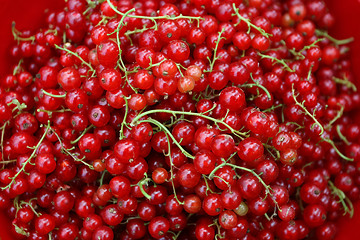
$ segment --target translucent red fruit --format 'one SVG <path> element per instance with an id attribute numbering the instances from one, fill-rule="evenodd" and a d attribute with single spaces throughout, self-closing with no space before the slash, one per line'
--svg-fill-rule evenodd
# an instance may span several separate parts
<path id="1" fill-rule="evenodd" d="M 89 133 L 87 133 L 79 140 L 78 145 L 79 148 L 81 153 L 89 160 L 93 160 L 99 156 L 101 152 L 101 141 L 97 138 L 95 134 Z"/>
<path id="2" fill-rule="evenodd" d="M 246 104 L 245 95 L 243 90 L 237 87 L 227 87 L 221 91 L 219 98 L 219 102 L 231 111 L 237 111 L 243 108 Z"/>
<path id="3" fill-rule="evenodd" d="M 114 92 L 114 91 L 119 89 L 122 88 L 123 82 L 122 76 L 120 72 L 116 70 L 111 68 L 107 68 L 102 71 L 99 77 L 99 81 L 102 88 L 108 91 Z"/>
<path id="4" fill-rule="evenodd" d="M 80 78 L 79 71 L 72 67 L 65 67 L 67 68 L 63 68 L 57 75 L 57 80 L 58 82 L 65 91 L 70 91 L 79 88 L 82 82 Z"/>
<path id="5" fill-rule="evenodd" d="M 179 182 L 182 186 L 189 188 L 192 188 L 196 186 L 200 180 L 201 175 L 200 174 L 195 168 L 194 164 L 184 164 L 179 170 L 177 174 L 178 174 Z"/>
<path id="6" fill-rule="evenodd" d="M 190 49 L 188 45 L 185 41 L 179 40 L 173 40 L 166 46 L 167 52 L 168 50 L 167 54 L 169 58 L 178 63 L 180 63 L 188 59 L 190 55 Z"/>
<path id="7" fill-rule="evenodd" d="M 209 174 L 214 170 L 216 162 L 217 157 L 210 151 L 206 150 L 202 150 L 197 153 L 196 154 L 193 162 L 194 162 L 195 169 L 200 173 L 203 174 Z"/>
<path id="8" fill-rule="evenodd" d="M 242 160 L 247 162 L 251 162 L 262 157 L 264 152 L 264 148 L 261 142 L 256 138 L 252 137 L 248 137 L 239 143 L 238 148 L 238 155 Z"/>
<path id="9" fill-rule="evenodd" d="M 138 142 L 130 138 L 126 138 L 117 142 L 114 147 L 114 152 L 118 160 L 123 163 L 129 163 L 129 162 L 134 160 L 140 156 L 140 147 Z"/>
<path id="10" fill-rule="evenodd" d="M 211 142 L 211 151 L 217 156 L 226 159 L 228 159 L 233 152 L 234 154 L 235 148 L 235 143 L 233 137 L 229 135 L 225 134 L 221 134 L 214 137 Z"/>
<path id="11" fill-rule="evenodd" d="M 114 41 L 110 40 L 103 40 L 97 47 L 97 54 L 99 62 L 104 66 L 110 67 L 114 67 L 116 64 L 119 58 L 119 48 L 117 44 Z"/>
<path id="12" fill-rule="evenodd" d="M 162 238 L 169 230 L 170 226 L 169 220 L 164 217 L 160 216 L 157 216 L 151 220 L 148 226 L 148 230 L 150 234 L 153 238 L 158 239 Z"/>

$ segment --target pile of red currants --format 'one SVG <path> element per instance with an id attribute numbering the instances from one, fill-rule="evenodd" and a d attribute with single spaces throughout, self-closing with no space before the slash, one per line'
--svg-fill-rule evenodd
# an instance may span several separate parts
<path id="1" fill-rule="evenodd" d="M 6 210 L 12 221 L 12 229 L 17 239 L 46 240 L 113 240 L 151 239 L 174 240 L 238 240 L 259 240 L 334 239 L 337 231 L 336 220 L 345 214 L 353 215 L 354 209 L 352 203 L 360 198 L 360 125 L 351 117 L 354 111 L 359 111 L 360 99 L 351 70 L 348 45 L 353 39 L 337 40 L 326 32 L 335 23 L 323 0 L 118 0 L 67 0 L 62 11 L 48 13 L 43 27 L 34 32 L 12 28 L 15 41 L 10 54 L 18 62 L 0 82 L 0 135 L 1 143 L 0 166 L 0 209 Z"/>

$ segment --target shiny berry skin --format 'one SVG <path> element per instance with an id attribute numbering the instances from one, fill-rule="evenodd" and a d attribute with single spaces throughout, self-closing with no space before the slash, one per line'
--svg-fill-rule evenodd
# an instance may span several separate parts
<path id="1" fill-rule="evenodd" d="M 148 226 L 148 230 L 150 234 L 153 238 L 158 239 L 162 238 L 168 231 L 170 227 L 170 223 L 169 222 L 166 218 L 159 216 L 154 218 L 150 221 L 150 222 Z"/>
<path id="2" fill-rule="evenodd" d="M 172 131 L 172 133 L 174 137 L 182 146 L 190 144 L 193 140 L 195 132 L 195 128 L 192 124 L 185 122 L 183 122 L 176 125 L 175 126 Z"/>
<path id="3" fill-rule="evenodd" d="M 268 199 L 264 199 L 263 197 L 259 196 L 249 201 L 248 205 L 249 211 L 253 214 L 257 216 L 261 216 L 263 215 L 269 210 L 270 206 Z"/>
<path id="4" fill-rule="evenodd" d="M 197 221 L 195 231 L 196 239 L 202 240 L 209 239 L 214 239 L 215 237 L 215 230 L 213 226 L 211 226 L 212 222 L 210 219 L 206 218 L 203 218 Z"/>
<path id="5" fill-rule="evenodd" d="M 114 147 L 114 152 L 119 161 L 125 163 L 132 161 L 139 157 L 140 153 L 140 147 L 137 141 L 130 139 L 124 139 L 117 142 Z"/>
<path id="6" fill-rule="evenodd" d="M 303 201 L 310 204 L 314 204 L 319 202 L 321 194 L 321 189 L 312 183 L 305 183 L 305 184 L 301 186 L 300 192 L 300 196 Z"/>
<path id="7" fill-rule="evenodd" d="M 57 86 L 58 82 L 57 78 L 58 74 L 58 73 L 55 67 L 45 66 L 41 68 L 40 69 L 38 73 L 40 77 L 35 80 L 37 83 L 45 89 L 51 88 L 55 88 Z"/>
<path id="8" fill-rule="evenodd" d="M 226 159 L 233 153 L 235 148 L 235 144 L 233 139 L 232 136 L 225 134 L 221 134 L 214 137 L 211 142 L 211 149 L 214 154 L 219 157 Z"/>
<path id="9" fill-rule="evenodd" d="M 188 213 L 194 214 L 199 212 L 201 209 L 201 199 L 196 195 L 189 195 L 184 198 L 184 210 Z"/>
<path id="10" fill-rule="evenodd" d="M 109 91 L 114 92 L 114 91 L 119 89 L 122 86 L 123 82 L 122 76 L 120 72 L 114 69 L 108 68 L 102 71 L 99 77 L 99 82 L 101 87 L 106 90 Z"/>
<path id="11" fill-rule="evenodd" d="M 314 205 L 308 205 L 304 210 L 303 215 L 305 223 L 310 227 L 317 227 L 323 224 L 325 221 L 327 217 L 325 208 L 321 205 L 317 204 L 312 204 Z"/>
<path id="12" fill-rule="evenodd" d="M 326 32 L 334 23 L 334 18 L 323 0 L 289 1 L 255 0 L 242 1 L 196 0 L 97 1 L 67 0 L 62 10 L 48 12 L 42 29 L 32 31 L 13 28 L 15 40 L 9 61 L 12 65 L 0 85 L 0 130 L 2 149 L 0 156 L 1 209 L 6 209 L 13 224 L 11 228 L 17 239 L 45 239 L 49 235 L 55 239 L 81 239 L 85 240 L 114 239 L 232 239 L 286 240 L 314 238 L 333 239 L 337 231 L 336 220 L 342 215 L 344 208 L 339 200 L 345 198 L 348 208 L 360 198 L 360 146 L 359 142 L 360 128 L 356 112 L 360 103 L 360 94 L 354 90 L 355 81 L 349 45 L 327 36 Z M 355 161 L 346 161 L 347 156 Z"/>
<path id="13" fill-rule="evenodd" d="M 74 112 L 80 112 L 86 110 L 87 107 L 89 102 L 88 97 L 86 93 L 83 89 L 76 89 L 72 91 L 67 93 L 65 99 L 65 104 L 68 108 Z"/>
<path id="14" fill-rule="evenodd" d="M 44 174 L 48 174 L 54 171 L 56 167 L 56 163 L 55 159 L 53 155 L 48 153 L 44 153 L 37 155 L 35 159 L 35 163 L 36 169 L 40 172 Z"/>
<path id="15" fill-rule="evenodd" d="M 234 185 L 231 187 L 232 188 L 222 192 L 220 196 L 221 201 L 224 208 L 227 209 L 233 210 L 237 208 L 240 204 L 242 202 L 242 198 L 239 189 Z"/>
<path id="16" fill-rule="evenodd" d="M 54 205 L 55 210 L 61 213 L 66 213 L 70 211 L 73 207 L 75 202 L 75 200 L 68 191 L 62 191 L 56 194 L 55 195 L 53 199 Z"/>
<path id="17" fill-rule="evenodd" d="M 259 181 L 254 175 L 250 174 L 244 174 L 238 181 L 238 186 L 242 197 L 246 199 L 252 199 L 259 195 L 262 189 L 262 186 L 261 186 Z"/>
<path id="18" fill-rule="evenodd" d="M 140 219 L 130 219 L 126 225 L 126 229 L 130 237 L 131 237 L 134 239 L 139 239 L 143 237 L 146 233 L 146 227 L 144 223 L 145 222 Z"/>
<path id="19" fill-rule="evenodd" d="M 211 143 L 214 137 L 218 135 L 220 132 L 218 129 L 210 127 L 204 126 L 197 129 L 194 136 L 196 145 L 200 148 L 203 149 L 211 150 Z"/>
<path id="20" fill-rule="evenodd" d="M 250 137 L 240 142 L 240 143 L 238 146 L 238 154 L 240 158 L 244 161 L 249 162 L 251 162 L 259 158 L 263 155 L 264 151 L 263 145 L 262 144 L 258 139 L 251 137 Z"/>
<path id="21" fill-rule="evenodd" d="M 110 118 L 110 113 L 107 107 L 106 106 L 96 105 L 89 110 L 89 122 L 96 127 L 99 128 L 99 127 L 103 127 L 109 122 Z"/>
<path id="22" fill-rule="evenodd" d="M 79 148 L 81 152 L 85 156 L 90 159 L 94 159 L 100 155 L 101 146 L 101 142 L 100 141 L 96 136 L 95 134 L 87 133 L 80 139 L 80 140 L 78 143 Z"/>
<path id="23" fill-rule="evenodd" d="M 113 231 L 110 227 L 106 226 L 101 226 L 94 230 L 92 239 L 97 239 L 110 240 L 114 239 L 114 235 Z"/>
<path id="24" fill-rule="evenodd" d="M 117 176 L 111 179 L 109 184 L 110 188 L 111 191 L 114 196 L 120 198 L 120 197 L 124 197 L 129 195 L 131 190 L 130 184 L 130 180 L 127 178 L 123 176 Z"/>
<path id="25" fill-rule="evenodd" d="M 108 205 L 103 209 L 101 210 L 100 215 L 101 216 L 103 221 L 110 226 L 114 226 L 120 224 L 123 219 L 123 215 L 116 205 L 114 204 L 110 204 L 112 205 Z"/>
<path id="26" fill-rule="evenodd" d="M 194 160 L 194 164 L 195 168 L 199 173 L 204 174 L 209 174 L 214 170 L 216 162 L 216 156 L 211 152 L 207 150 L 201 150 L 197 153 L 196 154 Z"/>
<path id="27" fill-rule="evenodd" d="M 150 59 L 155 59 L 155 53 L 152 49 L 146 48 L 141 48 L 137 51 L 136 56 L 136 60 L 139 65 L 144 68 L 145 68 L 149 67 L 152 60 Z"/>
<path id="28" fill-rule="evenodd" d="M 235 171 L 229 166 L 223 166 L 216 171 L 214 175 L 214 182 L 217 187 L 222 190 L 226 190 L 230 188 L 234 184 L 235 180 Z"/>
<path id="29" fill-rule="evenodd" d="M 157 184 L 161 184 L 165 182 L 168 178 L 169 175 L 167 170 L 163 168 L 157 168 L 153 171 L 152 176 L 153 181 Z"/>
<path id="30" fill-rule="evenodd" d="M 276 232 L 280 239 L 288 240 L 292 239 L 296 239 L 298 237 L 299 233 L 298 229 L 297 224 L 294 220 L 286 222 L 287 221 L 282 221 L 282 222 L 278 224 Z"/>
<path id="31" fill-rule="evenodd" d="M 33 146 L 35 140 L 33 136 L 25 132 L 19 132 L 14 134 L 13 134 L 10 139 L 10 144 L 13 150 L 14 151 L 19 154 L 24 154 L 28 152 L 30 152 L 31 149 L 27 148 Z"/>
<path id="32" fill-rule="evenodd" d="M 115 66 L 119 56 L 119 50 L 117 45 L 114 41 L 110 40 L 103 40 L 97 47 L 97 54 L 100 64 L 104 65 L 105 66 L 111 67 Z"/>
<path id="33" fill-rule="evenodd" d="M 190 55 L 190 51 L 189 47 L 187 43 L 181 40 L 174 40 L 170 42 L 166 47 L 168 50 L 168 57 L 174 61 L 178 63 L 185 61 L 189 56 Z"/>
<path id="34" fill-rule="evenodd" d="M 227 74 L 230 81 L 236 84 L 242 85 L 243 84 L 248 81 L 249 77 L 250 79 L 250 75 L 249 71 L 245 65 L 239 62 L 234 62 L 229 65 L 229 69 Z"/>
<path id="35" fill-rule="evenodd" d="M 155 206 L 146 202 L 143 202 L 139 203 L 137 208 L 137 212 L 140 218 L 145 221 L 149 221 L 155 217 L 156 215 L 156 210 Z"/>
<path id="36" fill-rule="evenodd" d="M 58 82 L 65 91 L 69 91 L 74 90 L 80 87 L 81 83 L 80 75 L 76 69 L 71 67 L 68 67 L 63 69 L 58 73 L 57 78 L 57 80 Z"/>
<path id="37" fill-rule="evenodd" d="M 202 207 L 207 214 L 211 216 L 214 216 L 219 215 L 223 208 L 222 203 L 220 197 L 220 195 L 216 194 L 210 194 L 204 198 L 202 205 Z"/>
<path id="38" fill-rule="evenodd" d="M 219 102 L 222 104 L 231 111 L 237 111 L 241 109 L 245 106 L 245 95 L 242 89 L 235 87 L 228 87 L 221 91 L 219 99 Z"/>
<path id="39" fill-rule="evenodd" d="M 196 170 L 194 165 L 189 163 L 190 164 L 186 164 L 181 167 L 178 172 L 179 182 L 182 186 L 189 188 L 195 187 L 198 183 L 200 179 L 201 175 Z"/>
<path id="40" fill-rule="evenodd" d="M 242 217 L 237 217 L 237 223 L 235 227 L 227 230 L 226 233 L 229 237 L 236 238 L 240 238 L 244 237 L 249 229 L 249 224 L 246 218 Z"/>
<path id="41" fill-rule="evenodd" d="M 41 235 L 45 235 L 52 231 L 55 227 L 55 221 L 53 216 L 47 214 L 43 214 L 35 219 L 35 230 Z"/>

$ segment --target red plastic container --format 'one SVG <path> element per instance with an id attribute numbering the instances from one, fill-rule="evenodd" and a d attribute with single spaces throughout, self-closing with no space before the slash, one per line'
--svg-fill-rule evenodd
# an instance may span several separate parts
<path id="1" fill-rule="evenodd" d="M 64 0 L 33 0 L 29 1 L 19 0 L 1 0 L 0 15 L 0 37 L 1 41 L 0 48 L 0 79 L 4 74 L 8 72 L 12 63 L 9 59 L 9 48 L 13 42 L 13 38 L 11 32 L 11 25 L 12 21 L 16 21 L 16 25 L 18 29 L 28 29 L 33 30 L 39 27 L 44 20 L 46 9 L 56 10 L 63 6 Z M 336 23 L 331 32 L 333 36 L 339 39 L 346 38 L 353 36 L 355 40 L 351 45 L 351 54 L 353 70 L 357 80 L 357 84 L 360 89 L 360 29 L 359 25 L 360 21 L 360 0 L 325 0 L 336 19 Z M 355 203 L 355 215 L 351 220 L 346 216 L 338 222 L 339 231 L 335 240 L 356 240 L 360 239 L 360 231 L 357 230 L 360 225 L 360 203 Z M 4 213 L 0 212 L 0 224 L 1 228 L 0 235 L 0 239 L 5 240 L 12 240 L 9 230 L 11 222 L 6 217 Z M 356 114 L 356 118 L 360 121 L 360 112 Z"/>

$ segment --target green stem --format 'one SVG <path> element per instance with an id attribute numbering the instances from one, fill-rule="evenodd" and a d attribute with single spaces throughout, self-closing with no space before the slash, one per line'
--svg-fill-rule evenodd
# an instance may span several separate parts
<path id="1" fill-rule="evenodd" d="M 14 38 L 14 40 L 19 42 L 20 41 L 30 41 L 34 42 L 35 40 L 35 36 L 32 36 L 25 38 L 18 36 L 22 33 L 15 28 L 16 24 L 16 23 L 14 20 L 12 23 L 12 34 Z"/>
<path id="2" fill-rule="evenodd" d="M 322 135 L 324 132 L 324 128 L 320 123 L 306 108 L 303 104 L 304 103 L 299 103 L 297 99 L 296 98 L 295 93 L 294 86 L 292 86 L 292 92 L 293 98 L 296 104 L 297 105 L 302 108 L 305 112 L 305 114 L 309 116 L 311 118 L 312 118 L 315 123 L 313 123 L 319 126 L 321 131 L 319 135 Z"/>
<path id="3" fill-rule="evenodd" d="M 52 113 L 67 112 L 71 112 L 71 110 L 69 109 L 51 110 L 52 111 L 48 110 L 42 109 L 37 109 L 37 112 L 44 112 L 48 114 L 50 117 L 52 114 Z"/>
<path id="4" fill-rule="evenodd" d="M 218 31 L 219 36 L 218 34 L 218 39 L 216 40 L 216 44 L 214 50 L 213 56 L 213 60 L 211 61 L 209 57 L 208 59 L 210 63 L 210 70 L 205 72 L 212 72 L 213 68 L 214 65 L 217 59 L 219 59 L 219 57 L 217 55 L 218 47 L 221 40 L 222 39 L 226 39 L 220 36 L 225 32 L 225 30 L 223 27 L 222 29 L 219 33 Z"/>
<path id="5" fill-rule="evenodd" d="M 339 156 L 345 160 L 348 161 L 354 161 L 354 159 L 347 157 L 340 152 L 339 149 L 338 149 L 333 141 L 327 138 L 322 138 L 323 140 L 331 145 Z"/>
<path id="6" fill-rule="evenodd" d="M 32 200 L 36 200 L 36 198 L 32 198 L 34 199 L 30 199 L 29 202 L 22 201 L 20 202 L 20 206 L 25 205 L 27 205 L 29 208 L 30 206 L 30 208 L 37 217 L 41 216 L 41 214 L 36 211 L 30 202 Z"/>
<path id="7" fill-rule="evenodd" d="M 184 19 L 197 20 L 198 22 L 204 18 L 198 17 L 185 16 L 181 14 L 178 16 L 157 16 L 151 17 L 147 16 L 131 15 L 126 15 L 131 18 L 148 19 L 152 21 L 153 21 L 155 30 L 157 30 L 157 24 L 156 20 L 166 19 L 173 20 L 180 19 Z M 121 12 L 110 2 L 112 1 L 108 0 L 107 1 L 107 2 L 112 9 L 118 14 L 122 16 L 123 16 L 126 14 Z M 135 12 L 135 9 L 134 10 Z"/>
<path id="8" fill-rule="evenodd" d="M 350 43 L 354 41 L 354 38 L 352 37 L 346 39 L 340 40 L 336 39 L 328 34 L 328 32 L 321 30 L 317 29 L 316 28 L 315 33 L 317 36 L 321 36 L 325 37 L 331 41 L 335 44 L 338 45 L 342 45 Z"/>
<path id="9" fill-rule="evenodd" d="M 17 66 L 14 68 L 13 73 L 14 76 L 18 73 L 21 68 L 21 64 L 23 63 L 23 59 L 20 59 Z"/>
<path id="10" fill-rule="evenodd" d="M 18 227 L 15 223 L 14 221 L 12 224 L 14 226 L 16 234 L 17 233 L 23 235 L 27 237 L 31 236 L 29 235 L 31 234 L 27 232 L 22 228 Z"/>
<path id="11" fill-rule="evenodd" d="M 212 179 L 217 170 L 223 167 L 224 166 L 229 166 L 235 169 L 239 169 L 253 174 L 265 188 L 266 195 L 267 194 L 273 195 L 271 193 L 272 190 L 271 187 L 267 185 L 259 175 L 253 170 L 243 167 L 232 164 L 227 162 L 224 162 L 219 165 L 209 174 L 208 178 L 211 179 Z"/>
<path id="12" fill-rule="evenodd" d="M 135 11 L 134 7 L 133 9 L 128 10 L 122 17 L 117 27 L 116 31 L 116 35 L 117 43 L 119 50 L 119 60 L 121 64 L 121 69 L 126 75 L 126 70 L 127 70 L 125 65 L 121 58 L 122 50 L 120 44 L 121 43 L 120 38 L 120 28 L 124 27 L 123 26 L 123 23 L 126 17 L 131 13 Z"/>
<path id="13" fill-rule="evenodd" d="M 340 127 L 340 125 L 337 125 L 336 128 L 336 130 L 340 138 L 346 145 L 350 145 L 350 143 L 342 133 Z"/>
<path id="14" fill-rule="evenodd" d="M 135 11 L 135 9 L 133 8 L 126 12 L 122 17 L 117 27 L 116 32 L 116 37 L 119 53 L 119 63 L 117 64 L 118 66 L 124 73 L 126 81 L 135 93 L 137 93 L 137 91 L 129 82 L 128 78 L 128 74 L 129 74 L 125 65 L 122 59 L 122 53 L 120 37 L 120 28 L 122 28 L 124 24 L 123 24 L 126 17 L 128 17 L 130 13 Z M 109 3 L 110 5 L 110 2 Z"/>
<path id="15" fill-rule="evenodd" d="M 121 140 L 125 138 L 123 131 L 124 130 L 124 126 L 128 125 L 127 124 L 126 121 L 129 109 L 128 105 L 128 101 L 127 97 L 124 96 L 123 99 L 124 97 L 125 105 L 125 111 L 122 123 L 121 124 L 120 132 L 119 135 L 119 139 Z"/>
<path id="16" fill-rule="evenodd" d="M 17 99 L 13 99 L 10 103 L 6 104 L 9 106 L 12 104 L 16 105 L 17 106 L 13 108 L 12 111 L 12 112 L 17 111 L 15 110 L 21 111 L 26 108 L 27 108 L 27 105 L 24 103 L 20 103 Z"/>
<path id="17" fill-rule="evenodd" d="M 176 66 L 181 76 L 184 77 L 184 75 L 181 69 L 181 68 L 185 68 L 179 63 L 176 63 Z"/>
<path id="18" fill-rule="evenodd" d="M 171 182 L 174 194 L 174 196 L 177 201 L 180 205 L 184 205 L 184 202 L 181 202 L 178 198 L 176 193 L 176 189 L 174 183 L 174 179 L 173 166 L 174 166 L 171 154 L 171 148 L 170 139 L 168 134 L 166 134 L 167 139 L 168 143 L 168 153 L 167 153 L 169 158 L 170 166 Z"/>
<path id="19" fill-rule="evenodd" d="M 350 216 L 352 218 L 354 214 L 354 208 L 352 203 L 348 197 L 347 197 L 343 191 L 339 189 L 334 185 L 332 181 L 329 180 L 328 182 L 329 186 L 332 191 L 332 193 L 336 196 L 338 196 L 341 203 L 344 209 L 344 214 L 345 216 L 347 212 Z"/>
<path id="20" fill-rule="evenodd" d="M 272 190 L 271 187 L 267 185 L 259 175 L 253 170 L 243 167 L 228 163 L 227 164 L 228 166 L 238 169 L 245 171 L 246 171 L 253 174 L 265 188 L 266 195 L 267 194 L 273 195 L 271 193 Z"/>
<path id="21" fill-rule="evenodd" d="M 138 123 L 145 122 L 151 123 L 155 125 L 164 131 L 172 140 L 175 144 L 182 152 L 185 156 L 189 158 L 194 159 L 195 157 L 188 153 L 180 144 L 174 137 L 169 130 L 163 124 L 158 121 L 154 119 L 149 118 L 149 119 L 142 120 Z"/>
<path id="22" fill-rule="evenodd" d="M 12 159 L 14 160 L 7 160 L 3 161 L 5 160 L 0 161 L 0 164 L 8 164 L 12 163 L 17 162 L 17 159 Z"/>
<path id="23" fill-rule="evenodd" d="M 9 122 L 8 120 L 7 122 L 5 122 L 1 129 L 2 130 L 1 135 L 1 142 L 0 147 L 1 145 L 1 151 L 2 155 L 0 156 L 4 156 L 3 149 L 4 143 L 4 139 L 6 127 Z"/>
<path id="24" fill-rule="evenodd" d="M 267 89 L 267 88 L 260 84 L 259 81 L 255 81 L 253 78 L 252 73 L 250 73 L 250 76 L 254 83 L 250 83 L 241 85 L 243 87 L 257 87 L 262 89 L 266 94 L 269 100 L 271 99 L 271 95 Z"/>
<path id="25" fill-rule="evenodd" d="M 331 127 L 336 121 L 342 117 L 344 110 L 344 106 L 339 104 L 341 107 L 339 111 L 338 111 L 336 116 L 330 121 L 326 127 L 327 129 L 330 128 L 331 128 Z"/>
<path id="26" fill-rule="evenodd" d="M 282 104 L 277 104 L 279 105 L 274 105 L 271 107 L 267 109 L 263 110 L 263 112 L 266 112 L 264 113 L 269 112 L 270 112 L 276 109 L 285 106 Z"/>
<path id="27" fill-rule="evenodd" d="M 54 98 L 65 98 L 66 96 L 66 94 L 60 95 L 55 95 L 48 92 L 43 89 L 42 90 L 42 91 L 44 94 Z"/>
<path id="28" fill-rule="evenodd" d="M 214 176 L 214 175 L 217 171 L 218 170 L 224 166 L 227 165 L 228 161 L 232 158 L 238 153 L 236 152 L 232 153 L 231 156 L 225 161 L 223 158 L 223 162 L 215 167 L 212 171 L 208 176 L 209 179 L 211 180 Z"/>
<path id="29" fill-rule="evenodd" d="M 284 59 L 280 59 L 267 55 L 263 54 L 259 52 L 257 53 L 261 58 L 265 58 L 270 59 L 274 61 L 274 64 L 277 63 L 283 66 L 286 71 L 291 72 L 295 72 L 295 70 L 291 69 L 286 63 Z"/>
<path id="30" fill-rule="evenodd" d="M 144 70 L 151 70 L 153 67 L 161 65 L 161 63 L 162 63 L 168 59 L 166 58 L 157 63 L 154 63 L 153 65 L 152 61 L 150 65 L 149 63 L 149 67 L 148 67 Z M 151 57 L 150 60 L 152 60 Z"/>
<path id="31" fill-rule="evenodd" d="M 311 65 L 308 72 L 306 80 L 309 81 L 310 78 L 312 73 L 313 67 L 315 65 Z"/>
<path id="32" fill-rule="evenodd" d="M 104 170 L 102 173 L 101 177 L 99 181 L 100 186 L 104 185 L 103 184 L 104 178 L 107 172 L 107 170 Z"/>
<path id="33" fill-rule="evenodd" d="M 70 142 L 72 144 L 76 144 L 86 133 L 87 132 L 92 128 L 94 127 L 94 125 L 90 125 L 90 126 L 84 129 L 80 136 L 76 139 Z"/>
<path id="34" fill-rule="evenodd" d="M 207 177 L 204 173 L 203 175 L 203 178 L 207 188 L 205 194 L 208 195 L 207 191 L 208 192 L 209 190 L 210 193 L 214 193 L 210 188 L 207 181 Z"/>
<path id="35" fill-rule="evenodd" d="M 27 160 L 23 163 L 21 168 L 20 169 L 11 179 L 12 179 L 10 183 L 6 186 L 1 188 L 3 190 L 4 190 L 11 187 L 11 186 L 15 181 L 18 176 L 24 171 L 25 171 L 25 168 L 27 165 L 31 160 L 31 159 L 35 157 L 37 149 L 38 149 L 41 143 L 42 143 L 46 136 L 50 128 L 50 122 L 48 122 L 48 125 L 47 125 L 44 133 L 38 142 L 33 151 Z"/>
<path id="36" fill-rule="evenodd" d="M 82 58 L 79 55 L 79 54 L 72 51 L 68 49 L 61 47 L 56 44 L 55 43 L 55 48 L 58 49 L 62 50 L 76 57 L 85 65 L 89 68 L 92 73 L 92 77 L 93 76 L 95 75 L 95 71 L 91 65 L 91 64 L 87 62 Z"/>
<path id="37" fill-rule="evenodd" d="M 152 27 L 148 28 L 145 24 L 143 27 L 144 28 L 132 30 L 128 30 L 125 34 L 128 38 L 130 38 L 129 34 L 130 35 L 137 33 L 141 33 L 145 31 L 154 28 Z M 110 35 L 112 34 L 107 34 Z"/>
<path id="38" fill-rule="evenodd" d="M 143 185 L 150 181 L 152 179 L 148 178 L 144 178 L 143 180 L 139 181 L 138 186 L 139 184 L 139 188 L 143 195 L 149 200 L 151 199 L 151 196 L 144 190 Z"/>
<path id="39" fill-rule="evenodd" d="M 265 30 L 253 24 L 250 20 L 245 18 L 246 17 L 241 16 L 239 12 L 239 9 L 237 8 L 235 3 L 233 3 L 233 8 L 235 12 L 235 14 L 239 19 L 247 23 L 249 30 L 248 28 L 248 33 L 250 33 L 252 27 L 258 31 L 264 36 L 268 38 L 273 35 L 268 33 Z"/>
<path id="40" fill-rule="evenodd" d="M 346 86 L 347 87 L 351 89 L 355 92 L 357 91 L 357 89 L 356 85 L 347 79 L 345 78 L 346 79 L 342 79 L 335 77 L 331 78 L 333 79 L 335 83 L 341 84 Z"/>
<path id="41" fill-rule="evenodd" d="M 303 52 L 313 47 L 317 46 L 318 43 L 324 40 L 324 38 L 319 38 L 309 45 L 304 46 L 301 50 L 297 51 L 296 51 L 293 49 L 289 49 L 289 52 L 295 56 L 296 57 L 302 60 L 303 59 L 305 59 L 305 57 L 302 52 Z M 284 44 L 286 43 L 284 42 L 283 42 Z"/>
<path id="42" fill-rule="evenodd" d="M 63 142 L 62 142 L 60 137 L 56 132 L 56 131 L 51 128 L 50 128 L 56 136 L 61 146 L 61 150 L 62 148 L 65 152 L 67 154 L 74 159 L 74 161 L 80 162 L 88 167 L 92 170 L 94 170 L 94 167 L 90 164 L 86 162 L 82 159 L 80 159 L 73 155 L 69 150 L 64 147 Z"/>
<path id="43" fill-rule="evenodd" d="M 182 115 L 195 116 L 202 117 L 211 121 L 217 124 L 221 124 L 223 125 L 230 130 L 233 134 L 242 139 L 243 137 L 247 137 L 247 134 L 240 132 L 234 129 L 229 125 L 222 120 L 216 119 L 212 117 L 206 115 L 202 113 L 185 112 L 181 111 L 177 111 L 162 109 L 154 109 L 142 113 L 138 115 L 138 116 L 134 118 L 131 124 L 132 126 L 141 118 L 147 115 L 155 113 L 168 113 L 174 115 L 176 118 L 176 115 Z M 215 105 L 214 103 L 214 107 L 216 107 Z"/>

